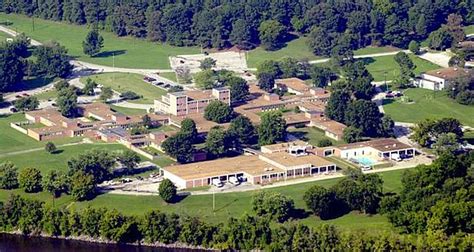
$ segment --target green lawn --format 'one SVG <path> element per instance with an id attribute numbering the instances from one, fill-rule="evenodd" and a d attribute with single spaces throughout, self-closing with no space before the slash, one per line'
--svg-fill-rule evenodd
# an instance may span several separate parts
<path id="1" fill-rule="evenodd" d="M 247 53 L 247 63 L 248 67 L 253 68 L 258 66 L 262 62 L 266 60 L 279 60 L 285 57 L 292 57 L 298 59 L 303 59 L 314 60 L 322 57 L 316 56 L 312 53 L 307 44 L 307 37 L 301 37 L 287 43 L 287 44 L 284 48 L 274 51 L 267 51 L 260 47 L 252 50 Z"/>
<path id="2" fill-rule="evenodd" d="M 115 67 L 154 69 L 154 68 L 169 69 L 169 56 L 184 54 L 196 54 L 200 52 L 199 47 L 176 47 L 163 44 L 155 43 L 140 39 L 129 37 L 118 37 L 112 33 L 101 31 L 101 33 L 104 38 L 104 47 L 99 55 L 92 58 L 83 54 L 82 47 L 82 42 L 89 30 L 88 26 L 80 26 L 57 22 L 44 20 L 35 18 L 35 30 L 33 31 L 31 18 L 21 15 L 0 13 L 0 22 L 8 21 L 12 22 L 11 28 L 25 33 L 32 38 L 41 41 L 57 40 L 69 50 L 69 54 L 83 61 L 102 65 L 113 66 L 113 61 L 112 56 L 115 55 Z"/>
<path id="3" fill-rule="evenodd" d="M 368 63 L 367 68 L 374 78 L 374 81 L 383 81 L 385 71 L 387 74 L 387 80 L 394 80 L 399 74 L 399 67 L 394 58 L 394 54 L 389 56 L 385 56 L 370 58 L 364 58 L 363 60 Z M 419 74 L 427 71 L 437 69 L 442 67 L 437 65 L 411 54 L 409 56 L 412 60 L 416 67 L 414 70 L 415 74 Z"/>
<path id="4" fill-rule="evenodd" d="M 29 167 L 33 167 L 39 169 L 44 175 L 51 170 L 60 170 L 67 171 L 67 161 L 76 156 L 88 150 L 93 149 L 97 149 L 113 151 L 123 151 L 127 148 L 119 144 L 78 144 L 80 145 L 67 146 L 58 148 L 58 153 L 54 154 L 49 153 L 44 150 L 40 150 L 28 153 L 22 154 L 12 155 L 0 158 L 0 162 L 11 161 L 20 169 Z"/>
<path id="5" fill-rule="evenodd" d="M 54 99 L 57 97 L 57 91 L 54 89 L 52 89 L 35 95 L 39 100 L 43 100 Z"/>
<path id="6" fill-rule="evenodd" d="M 399 51 L 400 49 L 395 47 L 389 46 L 375 47 L 377 46 L 367 46 L 367 47 L 359 49 L 354 51 L 354 55 L 358 56 L 359 55 L 375 54 L 380 53 L 384 53 L 388 52 Z"/>
<path id="7" fill-rule="evenodd" d="M 115 111 L 121 113 L 125 115 L 144 115 L 146 114 L 146 110 L 140 109 L 129 108 L 121 107 L 114 105 L 110 105 L 110 108 Z"/>
<path id="8" fill-rule="evenodd" d="M 462 105 L 447 97 L 445 93 L 441 91 L 435 92 L 430 90 L 418 88 L 412 88 L 414 89 L 409 89 L 404 92 L 406 98 L 413 100 L 413 103 L 403 103 L 401 99 L 391 100 L 385 100 L 384 111 L 391 116 L 395 121 L 416 123 L 426 118 L 434 118 L 432 119 L 447 117 L 453 117 L 459 119 L 462 123 L 470 126 L 474 126 L 474 106 Z"/>
<path id="9" fill-rule="evenodd" d="M 474 25 L 472 25 L 464 27 L 464 30 L 466 34 L 474 34 Z"/>
<path id="10" fill-rule="evenodd" d="M 26 121 L 24 115 L 20 113 L 16 114 L 10 115 L 0 115 L 0 154 L 24 150 L 44 147 L 45 143 L 37 141 L 34 139 L 10 127 L 10 123 L 13 122 Z M 57 145 L 67 143 L 74 142 L 78 142 L 82 140 L 82 138 L 65 138 L 52 141 Z"/>
<path id="11" fill-rule="evenodd" d="M 167 72 L 163 73 L 160 73 L 159 75 L 164 78 L 168 79 L 174 82 L 178 82 L 177 81 L 176 73 L 172 72 Z"/>
<path id="12" fill-rule="evenodd" d="M 330 138 L 326 136 L 325 135 L 324 131 L 314 127 L 307 127 L 303 128 L 295 128 L 289 129 L 289 133 L 290 132 L 295 136 L 304 141 L 308 141 L 311 145 L 317 146 L 318 142 L 323 139 L 327 139 L 332 141 L 333 145 L 342 144 L 345 142 L 343 141 L 337 141 Z"/>
<path id="13" fill-rule="evenodd" d="M 6 42 L 6 40 L 7 38 L 11 38 L 11 36 L 3 32 L 0 32 L 0 43 Z"/>
<path id="14" fill-rule="evenodd" d="M 143 81 L 143 76 L 138 74 L 128 73 L 103 73 L 81 78 L 81 82 L 85 83 L 87 78 L 90 78 L 95 81 L 99 84 L 110 87 L 115 90 L 119 92 L 132 91 L 144 97 L 136 100 L 129 101 L 133 103 L 153 104 L 155 99 L 159 99 L 162 95 L 166 94 L 166 91 L 151 84 Z"/>

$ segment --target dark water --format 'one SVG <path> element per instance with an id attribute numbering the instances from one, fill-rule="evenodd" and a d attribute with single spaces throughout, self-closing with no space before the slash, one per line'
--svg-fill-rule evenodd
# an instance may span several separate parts
<path id="1" fill-rule="evenodd" d="M 109 244 L 90 243 L 81 241 L 75 241 L 50 238 L 28 237 L 5 234 L 0 234 L 0 252 L 110 252 L 166 252 L 180 252 L 199 251 L 197 250 L 179 249 L 159 248 L 140 246 Z"/>

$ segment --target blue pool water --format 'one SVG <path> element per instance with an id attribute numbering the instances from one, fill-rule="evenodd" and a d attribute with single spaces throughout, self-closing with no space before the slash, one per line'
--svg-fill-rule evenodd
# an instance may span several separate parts
<path id="1" fill-rule="evenodd" d="M 376 164 L 376 160 L 375 162 L 373 159 L 366 157 L 358 157 L 360 158 L 355 158 L 358 162 L 360 164 L 366 166 L 371 166 L 375 164 Z"/>

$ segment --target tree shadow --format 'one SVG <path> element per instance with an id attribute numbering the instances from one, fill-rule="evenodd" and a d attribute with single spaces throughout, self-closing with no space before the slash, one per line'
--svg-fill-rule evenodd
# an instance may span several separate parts
<path id="1" fill-rule="evenodd" d="M 226 208 L 238 201 L 238 199 L 234 199 L 234 200 L 230 202 L 215 210 L 215 212 L 217 212 Z"/>
<path id="2" fill-rule="evenodd" d="M 0 102 L 0 108 L 4 108 L 8 107 L 12 105 L 12 103 L 8 102 Z"/>
<path id="3" fill-rule="evenodd" d="M 268 51 L 277 51 L 282 49 L 288 46 L 288 43 L 299 38 L 296 34 L 288 33 L 282 40 L 279 44 L 274 47 L 266 49 Z"/>
<path id="4" fill-rule="evenodd" d="M 54 79 L 53 77 L 49 77 L 41 76 L 42 77 L 37 77 L 25 80 L 18 84 L 8 91 L 13 92 L 17 92 L 29 90 L 42 87 L 47 85 L 53 81 Z"/>
<path id="5" fill-rule="evenodd" d="M 300 131 L 291 131 L 290 134 L 299 139 L 303 141 L 309 141 L 309 140 L 308 136 L 307 138 L 308 132 Z"/>
<path id="6" fill-rule="evenodd" d="M 179 193 L 175 196 L 171 202 L 168 203 L 172 204 L 176 204 L 180 202 L 189 196 L 191 194 L 188 192 L 182 192 L 180 193 Z"/>
<path id="7" fill-rule="evenodd" d="M 64 152 L 64 150 L 56 150 L 50 153 L 54 155 L 60 154 Z"/>
<path id="8" fill-rule="evenodd" d="M 359 58 L 358 60 L 363 62 L 365 64 L 363 65 L 368 65 L 375 62 L 375 59 L 371 57 L 367 57 L 369 58 Z"/>
<path id="9" fill-rule="evenodd" d="M 396 101 L 393 99 L 383 99 L 382 104 L 382 105 L 386 105 L 394 103 Z"/>
<path id="10" fill-rule="evenodd" d="M 310 211 L 306 211 L 305 209 L 295 209 L 291 212 L 290 217 L 293 219 L 305 219 L 309 217 L 311 213 Z"/>
<path id="11" fill-rule="evenodd" d="M 101 52 L 93 56 L 93 58 L 105 58 L 113 56 L 116 56 L 125 54 L 128 51 L 126 50 L 113 50 L 111 51 L 107 51 Z"/>

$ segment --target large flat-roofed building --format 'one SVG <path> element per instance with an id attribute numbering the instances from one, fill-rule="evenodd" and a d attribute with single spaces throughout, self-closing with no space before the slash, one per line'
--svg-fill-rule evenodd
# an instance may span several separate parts
<path id="1" fill-rule="evenodd" d="M 210 185 L 216 179 L 223 182 L 228 181 L 230 177 L 235 177 L 242 181 L 246 181 L 252 184 L 266 184 L 284 180 L 317 175 L 336 171 L 336 165 L 329 161 L 308 151 L 308 146 L 289 144 L 285 152 L 275 147 L 276 152 L 270 151 L 249 156 L 241 156 L 188 164 L 170 166 L 162 168 L 164 176 L 172 181 L 181 189 Z M 272 150 L 275 149 L 271 147 L 266 150 Z"/>
<path id="2" fill-rule="evenodd" d="M 416 78 L 413 82 L 415 86 L 422 88 L 433 90 L 442 90 L 446 88 L 451 82 L 457 78 L 461 77 L 472 76 L 474 75 L 474 71 L 470 69 L 461 68 L 455 67 L 450 67 L 448 68 L 443 68 L 425 72 L 421 74 L 419 78 Z"/>
<path id="3" fill-rule="evenodd" d="M 390 138 L 383 138 L 362 142 L 358 142 L 349 144 L 341 145 L 335 147 L 335 155 L 345 159 L 355 159 L 363 157 L 369 157 L 373 159 L 380 160 L 390 159 L 397 158 L 409 158 L 413 157 L 416 153 L 416 149 L 412 146 L 401 142 L 396 139 Z"/>
<path id="4" fill-rule="evenodd" d="M 189 114 L 200 113 L 204 113 L 204 111 L 207 106 L 211 101 L 218 100 L 227 104 L 230 105 L 231 99 L 230 89 L 224 87 L 219 88 L 214 88 L 211 90 L 204 90 L 182 91 L 173 93 L 169 93 L 161 97 L 161 100 L 155 100 L 154 104 L 155 108 L 155 111 L 176 116 L 183 116 Z"/>

